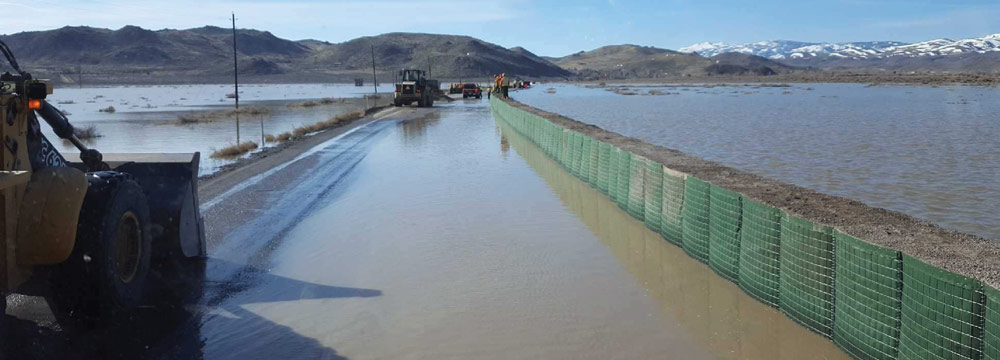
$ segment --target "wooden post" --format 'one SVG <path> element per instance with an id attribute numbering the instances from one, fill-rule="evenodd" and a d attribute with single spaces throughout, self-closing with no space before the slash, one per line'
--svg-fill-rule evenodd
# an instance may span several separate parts
<path id="1" fill-rule="evenodd" d="M 235 20 L 235 15 L 236 14 L 232 13 L 232 23 L 233 41 L 234 75 L 235 100 L 236 118 L 236 140 L 237 146 L 240 142 L 240 137 L 239 104 L 238 70 L 237 53 L 236 35 Z"/>
<path id="2" fill-rule="evenodd" d="M 377 89 L 378 82 L 377 81 L 376 66 L 375 59 L 374 46 L 372 43 L 371 47 L 372 65 L 373 74 L 374 92 L 375 96 L 373 99 L 374 103 L 373 107 L 377 107 L 378 94 Z"/>

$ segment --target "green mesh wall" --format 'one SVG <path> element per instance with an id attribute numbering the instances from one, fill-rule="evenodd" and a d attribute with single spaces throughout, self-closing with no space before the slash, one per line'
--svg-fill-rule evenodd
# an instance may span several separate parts
<path id="1" fill-rule="evenodd" d="M 644 221 L 645 191 L 644 187 L 645 179 L 645 175 L 647 168 L 647 159 L 641 156 L 632 154 L 629 170 L 628 213 L 634 218 L 642 222 Z"/>
<path id="2" fill-rule="evenodd" d="M 591 152 L 594 140 L 587 136 L 581 134 L 582 141 L 581 152 L 581 159 L 579 179 L 586 183 L 590 183 L 590 178 L 591 156 Z"/>
<path id="3" fill-rule="evenodd" d="M 644 217 L 646 226 L 651 230 L 660 234 L 660 224 L 662 220 L 662 204 L 663 200 L 662 193 L 663 169 L 663 165 L 654 161 L 647 161 L 647 165 L 645 174 L 644 187 L 645 194 Z"/>
<path id="4" fill-rule="evenodd" d="M 742 205 L 742 225 L 740 233 L 740 244 L 739 285 L 746 293 L 768 305 L 778 307 L 780 296 L 780 245 L 781 223 L 783 212 L 778 209 L 744 197 Z"/>
<path id="5" fill-rule="evenodd" d="M 803 325 L 827 337 L 832 336 L 833 330 L 834 302 L 834 243 L 831 228 L 817 225 L 794 216 L 784 216 L 782 220 L 781 237 L 780 309 L 790 317 Z"/>
<path id="6" fill-rule="evenodd" d="M 1000 360 L 1000 290 L 989 287 L 985 287 L 986 303 L 986 310 L 984 318 L 984 360 Z"/>
<path id="7" fill-rule="evenodd" d="M 681 173 L 665 168 L 664 167 L 662 181 L 662 197 L 660 233 L 667 241 L 676 245 L 682 245 L 682 210 L 684 201 L 685 181 L 685 175 Z"/>
<path id="8" fill-rule="evenodd" d="M 589 168 L 588 183 L 591 187 L 595 188 L 599 187 L 598 186 L 599 159 L 600 147 L 601 142 L 592 139 L 589 154 L 589 159 L 590 163 Z"/>
<path id="9" fill-rule="evenodd" d="M 610 144 L 599 142 L 599 149 L 597 185 L 598 190 L 603 194 L 607 195 L 609 186 L 609 176 L 611 161 L 610 156 L 612 153 Z"/>
<path id="10" fill-rule="evenodd" d="M 622 209 L 626 211 L 628 210 L 628 206 L 630 183 L 630 175 L 631 153 L 624 151 L 620 151 L 619 154 L 618 168 L 617 172 L 616 197 L 615 197 L 617 205 Z"/>
<path id="11" fill-rule="evenodd" d="M 984 296 L 982 284 L 978 281 L 940 269 L 904 255 L 903 260 L 903 288 L 901 329 L 899 351 L 899 359 L 980 359 L 982 355 Z"/>
<path id="12" fill-rule="evenodd" d="M 608 195 L 611 200 L 616 203 L 618 202 L 618 190 L 621 153 L 622 151 L 616 147 L 612 147 L 610 150 L 608 179 L 609 183 L 608 188 Z"/>
<path id="13" fill-rule="evenodd" d="M 709 228 L 709 266 L 718 274 L 729 281 L 738 282 L 740 253 L 740 234 L 742 209 L 741 198 L 739 194 L 714 185 L 710 185 Z"/>
<path id="14" fill-rule="evenodd" d="M 858 359 L 896 359 L 898 353 L 902 289 L 902 258 L 899 251 L 878 247 L 838 232 L 835 236 L 835 279 L 835 295 L 834 342 L 848 353 Z"/>
<path id="15" fill-rule="evenodd" d="M 682 241 L 682 248 L 693 258 L 704 263 L 709 261 L 709 227 L 710 205 L 710 187 L 708 183 L 689 175 L 685 181 L 684 204 L 682 211 L 683 220 L 682 225 L 683 232 Z"/>

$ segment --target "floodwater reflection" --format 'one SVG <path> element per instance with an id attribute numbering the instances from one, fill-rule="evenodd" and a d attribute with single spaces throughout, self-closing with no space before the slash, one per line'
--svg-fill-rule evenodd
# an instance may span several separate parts
<path id="1" fill-rule="evenodd" d="M 747 295 L 735 284 L 725 280 L 713 273 L 710 268 L 686 255 L 682 249 L 667 242 L 659 235 L 647 229 L 643 223 L 633 219 L 603 195 L 568 173 L 536 146 L 504 123 L 498 120 L 504 142 L 508 143 L 539 175 L 558 196 L 564 205 L 572 212 L 600 239 L 629 272 L 661 306 L 662 314 L 680 324 L 714 356 L 721 358 L 746 359 L 849 359 L 832 342 L 796 324 L 776 309 L 766 306 Z"/>

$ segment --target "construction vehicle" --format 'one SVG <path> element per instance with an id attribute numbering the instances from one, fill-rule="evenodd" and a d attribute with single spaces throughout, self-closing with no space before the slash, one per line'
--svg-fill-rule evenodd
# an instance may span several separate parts
<path id="1" fill-rule="evenodd" d="M 203 221 L 200 215 L 197 184 L 200 154 L 104 154 L 83 144 L 77 137 L 73 126 L 61 112 L 45 99 L 54 91 L 51 82 L 36 79 L 20 69 L 10 49 L 0 40 L 0 47 L 13 71 L 0 74 L 0 135 L 4 145 L 0 152 L 0 189 L 3 205 L 0 215 L 3 232 L 0 247 L 0 283 L 6 309 L 6 294 L 13 292 L 45 296 L 57 319 L 99 321 L 128 313 L 146 300 L 143 296 L 148 286 L 173 268 L 204 257 L 206 253 Z M 78 162 L 66 159 L 42 133 L 38 117 L 49 125 L 57 136 L 70 142 L 80 151 Z"/>
<path id="2" fill-rule="evenodd" d="M 405 105 L 409 105 L 415 102 L 418 107 L 431 107 L 435 98 L 440 90 L 438 81 L 426 79 L 424 71 L 415 69 L 405 69 L 398 72 L 396 82 L 394 96 L 394 105 L 398 107 Z"/>

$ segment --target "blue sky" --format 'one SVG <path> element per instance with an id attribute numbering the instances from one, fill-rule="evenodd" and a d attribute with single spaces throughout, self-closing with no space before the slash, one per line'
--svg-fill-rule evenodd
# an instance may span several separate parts
<path id="1" fill-rule="evenodd" d="M 338 42 L 361 36 L 397 31 L 457 34 L 469 35 L 507 47 L 522 46 L 540 55 L 560 56 L 605 45 L 629 43 L 674 49 L 705 41 L 736 43 L 780 39 L 810 41 L 847 41 L 892 40 L 912 42 L 945 37 L 954 38 L 976 37 L 1000 32 L 1000 0 L 835 0 L 825 1 L 803 0 L 684 1 L 678 0 L 592 0 L 570 1 L 497 0 L 491 1 L 419 0 L 326 1 L 228 0 L 224 1 L 182 0 L 167 1 L 51 0 L 20 1 L 0 0 L 6 16 L 0 27 L 0 33 L 53 29 L 66 25 L 83 25 L 116 29 L 129 24 L 153 29 L 197 27 L 208 24 L 227 27 L 230 10 L 237 12 L 238 26 L 267 30 L 283 38 L 298 39 L 310 38 Z"/>

